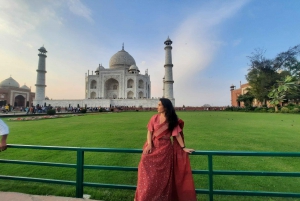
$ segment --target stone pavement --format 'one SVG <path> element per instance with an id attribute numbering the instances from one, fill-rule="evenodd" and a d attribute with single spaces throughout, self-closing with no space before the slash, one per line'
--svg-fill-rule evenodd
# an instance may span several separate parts
<path id="1" fill-rule="evenodd" d="M 0 200 L 3 201 L 97 201 L 95 200 L 88 199 L 76 198 L 64 197 L 52 196 L 48 196 L 32 195 L 20 193 L 12 192 L 1 192 L 0 190 Z"/>

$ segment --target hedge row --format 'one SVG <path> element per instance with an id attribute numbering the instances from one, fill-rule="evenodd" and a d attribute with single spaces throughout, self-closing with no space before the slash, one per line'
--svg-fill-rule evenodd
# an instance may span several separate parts
<path id="1" fill-rule="evenodd" d="M 251 106 L 245 107 L 237 107 L 229 106 L 225 108 L 225 111 L 232 111 L 249 112 L 264 112 L 273 113 L 275 112 L 275 108 L 273 107 L 265 107 L 267 106 L 261 107 L 255 107 Z M 277 113 L 299 113 L 300 111 L 300 106 L 298 105 L 292 104 L 288 104 L 288 105 L 281 107 L 279 105 Z"/>

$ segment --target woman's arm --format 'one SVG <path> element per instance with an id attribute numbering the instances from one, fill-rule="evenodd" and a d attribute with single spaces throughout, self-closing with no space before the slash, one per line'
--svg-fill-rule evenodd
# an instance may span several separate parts
<path id="1" fill-rule="evenodd" d="M 148 130 L 147 135 L 147 145 L 143 151 L 143 154 L 147 154 L 151 153 L 152 147 L 152 133 L 154 133 Z"/>
<path id="2" fill-rule="evenodd" d="M 178 136 L 177 134 L 176 138 L 180 146 L 182 147 L 183 151 L 184 151 L 188 153 L 190 153 L 194 152 L 194 149 L 185 148 L 185 146 L 182 138 L 180 133 L 178 133 Z"/>

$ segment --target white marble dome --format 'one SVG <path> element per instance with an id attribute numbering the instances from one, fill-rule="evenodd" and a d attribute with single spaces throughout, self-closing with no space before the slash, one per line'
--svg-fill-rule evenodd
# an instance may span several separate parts
<path id="1" fill-rule="evenodd" d="M 18 82 L 11 77 L 8 78 L 4 80 L 0 83 L 0 87 L 15 87 L 19 88 L 20 86 Z"/>
<path id="2" fill-rule="evenodd" d="M 136 64 L 134 58 L 127 52 L 123 49 L 119 51 L 110 58 L 109 64 L 109 68 L 112 69 L 128 68 L 127 69 L 132 65 L 134 65 Z"/>

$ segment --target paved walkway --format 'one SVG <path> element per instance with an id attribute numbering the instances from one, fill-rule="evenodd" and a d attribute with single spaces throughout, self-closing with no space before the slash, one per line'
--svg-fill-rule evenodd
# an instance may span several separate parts
<path id="1" fill-rule="evenodd" d="M 10 192 L 1 192 L 0 190 L 0 200 L 3 201 L 95 201 L 97 200 L 86 199 L 76 198 L 65 197 L 51 196 L 46 196 L 32 195 L 20 193 Z M 98 199 L 97 201 L 100 201 Z"/>

